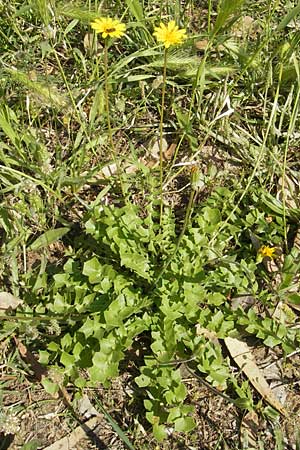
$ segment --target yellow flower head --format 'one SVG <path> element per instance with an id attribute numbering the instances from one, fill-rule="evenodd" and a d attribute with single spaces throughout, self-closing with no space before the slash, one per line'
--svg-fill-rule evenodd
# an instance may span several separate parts
<path id="1" fill-rule="evenodd" d="M 268 257 L 272 259 L 274 259 L 275 255 L 274 255 L 276 251 L 276 247 L 272 247 L 266 246 L 265 245 L 261 247 L 258 252 L 263 258 Z"/>
<path id="2" fill-rule="evenodd" d="M 166 25 L 162 23 L 161 22 L 159 27 L 155 27 L 155 31 L 153 34 L 156 38 L 158 42 L 162 42 L 164 44 L 165 48 L 169 48 L 172 45 L 181 44 L 186 37 L 186 30 L 184 29 L 179 29 L 177 25 L 176 26 L 175 21 L 171 21 Z"/>
<path id="3" fill-rule="evenodd" d="M 100 18 L 95 19 L 95 21 L 90 24 L 92 28 L 97 32 L 95 33 L 102 33 L 102 37 L 105 39 L 107 37 L 118 38 L 124 35 L 126 28 L 125 24 L 121 23 L 118 19 L 115 19 L 102 17 Z"/>

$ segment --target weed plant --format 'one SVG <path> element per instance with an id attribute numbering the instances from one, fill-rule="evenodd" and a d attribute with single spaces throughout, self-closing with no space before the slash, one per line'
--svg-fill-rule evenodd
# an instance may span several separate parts
<path id="1" fill-rule="evenodd" d="M 9 316 L 1 324 L 2 340 L 18 334 L 39 353 L 40 362 L 62 374 L 60 384 L 49 377 L 42 380 L 45 388 L 52 393 L 71 382 L 80 392 L 99 383 L 107 386 L 120 372 L 120 363 L 126 361 L 131 347 L 143 348 L 135 380 L 136 392 L 144 398 L 145 415 L 157 440 L 166 438 L 171 427 L 178 432 L 189 432 L 195 428 L 192 403 L 181 373 L 183 364 L 243 410 L 257 409 L 257 401 L 247 381 L 238 374 L 223 345 L 224 337 L 253 338 L 256 344 L 279 349 L 285 357 L 299 347 L 300 336 L 296 321 L 300 296 L 297 276 L 300 262 L 299 233 L 299 98 L 300 92 L 298 6 L 280 1 L 254 3 L 238 0 L 171 2 L 116 1 L 113 6 L 90 1 L 82 4 L 39 1 L 0 3 L 0 68 L 1 270 L 1 288 L 25 300 L 11 321 Z M 175 19 L 185 39 L 164 50 L 153 34 L 154 29 Z M 100 17 L 118 17 L 126 26 L 120 36 L 97 36 L 89 25 Z M 267 406 L 262 413 L 272 418 L 277 413 Z M 284 305 L 281 316 L 274 314 L 279 303 Z M 243 298 L 251 299 L 252 307 L 243 305 Z"/>

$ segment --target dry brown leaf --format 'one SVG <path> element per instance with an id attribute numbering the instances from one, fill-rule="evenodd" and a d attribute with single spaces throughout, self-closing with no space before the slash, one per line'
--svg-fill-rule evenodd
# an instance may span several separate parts
<path id="1" fill-rule="evenodd" d="M 250 35 L 254 33 L 255 34 L 257 27 L 255 24 L 254 19 L 250 16 L 242 16 L 236 23 L 233 28 L 232 31 L 233 35 L 237 37 L 241 37 Z"/>
<path id="2" fill-rule="evenodd" d="M 7 292 L 0 292 L 0 310 L 15 310 L 19 305 L 23 304 L 23 301 L 22 300 Z"/>
<path id="3" fill-rule="evenodd" d="M 93 33 L 86 33 L 84 37 L 83 44 L 85 49 L 88 50 L 92 49 L 95 41 L 95 38 Z"/>
<path id="4" fill-rule="evenodd" d="M 276 259 L 272 259 L 267 257 L 263 258 L 263 263 L 266 269 L 269 273 L 274 273 L 273 282 L 274 286 L 278 286 L 280 284 L 281 280 L 280 267 L 282 266 L 283 262 L 283 253 L 281 248 L 277 247 L 276 248 L 276 253 L 275 251 Z M 262 246 L 262 242 L 261 241 L 255 234 L 250 231 L 249 232 L 250 238 L 253 246 L 257 253 Z M 266 217 L 266 221 L 268 221 L 267 219 Z"/>
<path id="5" fill-rule="evenodd" d="M 282 302 L 283 301 L 279 301 L 272 315 L 272 318 L 277 320 L 279 322 L 286 325 L 290 325 L 295 323 L 297 317 L 291 309 L 287 304 Z"/>
<path id="6" fill-rule="evenodd" d="M 31 70 L 28 72 L 28 76 L 29 80 L 37 82 L 35 81 L 38 81 L 37 73 L 36 70 Z"/>
<path id="7" fill-rule="evenodd" d="M 150 157 L 156 161 L 159 161 L 160 155 L 160 140 L 158 139 L 153 140 L 151 141 L 149 146 L 148 147 L 148 152 L 147 152 Z M 164 153 L 168 148 L 168 144 L 165 138 L 163 138 L 162 141 L 162 152 Z"/>
<path id="8" fill-rule="evenodd" d="M 217 345 L 219 345 L 219 341 L 216 332 L 206 329 L 208 328 L 203 327 L 199 324 L 196 324 L 196 335 L 199 336 L 203 336 L 214 344 Z"/>
<path id="9" fill-rule="evenodd" d="M 53 444 L 44 448 L 44 450 L 73 450 L 76 448 L 76 444 L 85 437 L 89 436 L 99 423 L 98 417 L 94 417 L 89 420 L 81 425 L 77 427 L 67 436 L 57 441 Z"/>
<path id="10" fill-rule="evenodd" d="M 160 157 L 160 147 L 159 140 L 153 140 L 149 146 L 147 151 L 147 155 L 143 158 L 139 158 L 139 162 L 145 165 L 146 167 L 151 168 L 158 166 Z M 97 174 L 97 179 L 107 179 L 114 175 L 116 175 L 118 170 L 117 166 L 114 162 L 103 167 Z M 171 143 L 169 146 L 167 142 L 163 137 L 162 143 L 163 159 L 168 162 L 173 156 L 175 152 L 177 145 L 176 143 Z M 124 162 L 121 167 L 122 173 L 131 174 L 137 172 L 138 168 L 137 165 L 128 162 Z"/>
<path id="11" fill-rule="evenodd" d="M 282 366 L 282 359 L 275 359 L 269 364 L 265 367 L 261 368 L 264 378 L 269 381 L 271 390 L 275 395 L 278 400 L 283 404 L 284 404 L 287 398 L 287 385 L 282 382 L 283 373 Z"/>
<path id="12" fill-rule="evenodd" d="M 99 40 L 95 39 L 94 33 L 86 33 L 84 37 L 83 44 L 85 50 L 90 52 L 94 50 L 97 52 L 97 51 L 102 49 L 102 45 L 100 44 Z"/>
<path id="13" fill-rule="evenodd" d="M 98 173 L 97 175 L 97 179 L 101 179 L 102 178 L 106 179 L 111 177 L 113 175 L 117 174 L 117 165 L 114 163 L 108 165 L 103 167 Z M 134 173 L 137 171 L 137 166 L 132 164 L 126 163 L 128 164 L 123 165 L 121 170 L 127 174 Z"/>
<path id="14" fill-rule="evenodd" d="M 84 394 L 78 401 L 77 408 L 78 406 L 78 411 L 81 417 L 83 417 L 86 419 L 88 419 L 94 416 L 99 416 L 99 414 L 98 412 L 91 403 L 90 400 L 86 394 Z"/>
<path id="15" fill-rule="evenodd" d="M 299 226 L 295 235 L 294 242 L 294 247 L 298 249 L 299 251 L 300 249 L 300 228 Z"/>
<path id="16" fill-rule="evenodd" d="M 152 140 L 148 148 L 146 157 L 140 160 L 146 166 L 151 168 L 156 166 L 159 164 L 160 156 L 160 143 L 159 139 L 155 140 Z M 167 161 L 171 160 L 176 150 L 177 145 L 178 144 L 174 142 L 169 145 L 165 138 L 164 137 L 162 141 L 162 145 L 163 161 Z"/>
<path id="17" fill-rule="evenodd" d="M 295 304 L 290 302 L 288 302 L 288 305 L 295 310 L 300 312 L 300 306 L 299 304 Z"/>
<path id="18" fill-rule="evenodd" d="M 46 368 L 45 368 L 38 362 L 36 358 L 27 348 L 21 341 L 15 337 L 14 336 L 14 340 L 19 352 L 21 356 L 28 365 L 30 366 L 34 373 L 35 378 L 39 381 L 41 381 L 43 376 L 46 376 L 47 372 Z"/>
<path id="19" fill-rule="evenodd" d="M 48 370 L 43 366 L 39 362 L 35 356 L 32 353 L 18 338 L 14 336 L 14 340 L 17 348 L 22 358 L 30 367 L 34 373 L 34 376 L 37 381 L 41 382 L 44 377 L 49 376 Z M 63 399 L 64 402 L 69 408 L 73 409 L 71 403 L 71 399 L 69 394 L 63 386 L 59 386 L 58 394 L 53 394 L 53 397 L 56 398 L 59 396 Z"/>
<path id="20" fill-rule="evenodd" d="M 203 40 L 196 41 L 194 44 L 196 48 L 200 51 L 204 51 L 205 50 L 207 46 L 209 41 L 207 39 L 203 39 Z"/>
<path id="21" fill-rule="evenodd" d="M 272 286 L 275 291 L 278 288 L 282 281 L 282 276 L 281 269 L 283 265 L 284 261 L 284 256 L 282 250 L 282 248 L 276 246 L 275 259 L 269 258 L 267 257 L 263 258 L 263 263 L 268 273 L 272 274 Z"/>
<path id="22" fill-rule="evenodd" d="M 298 207 L 298 206 L 295 200 L 296 199 L 298 198 L 298 189 L 295 182 L 289 177 L 286 174 L 285 177 L 280 177 L 278 181 L 278 192 L 276 198 L 282 202 L 284 202 L 287 207 L 293 209 Z"/>
<path id="23" fill-rule="evenodd" d="M 251 383 L 255 389 L 259 392 L 263 399 L 267 402 L 282 414 L 285 415 L 287 414 L 285 409 L 275 396 L 270 387 L 256 363 L 253 355 L 248 345 L 243 341 L 239 339 L 235 338 L 228 337 L 224 339 L 225 343 L 229 352 L 236 363 L 248 378 Z"/>
<path id="24" fill-rule="evenodd" d="M 254 305 L 256 301 L 254 297 L 251 295 L 240 295 L 242 296 L 235 297 L 231 299 L 231 304 L 232 310 L 237 310 L 239 307 L 243 309 L 243 310 L 247 310 Z"/>
<path id="25" fill-rule="evenodd" d="M 99 177 L 99 176 L 104 178 L 108 178 L 117 173 L 117 165 L 114 163 L 108 165 L 103 167 L 99 173 L 98 172 L 97 177 Z"/>
<path id="26" fill-rule="evenodd" d="M 177 145 L 177 143 L 171 143 L 167 149 L 167 150 L 164 151 L 163 154 L 165 160 L 170 160 L 173 156 L 175 152 Z"/>
<path id="27" fill-rule="evenodd" d="M 162 85 L 163 81 L 163 76 L 161 75 L 157 77 L 153 80 L 152 85 L 152 89 L 156 90 L 157 89 Z"/>
<path id="28" fill-rule="evenodd" d="M 256 252 L 258 252 L 262 244 L 260 239 L 253 233 L 251 232 L 253 231 L 249 230 L 249 235 L 253 246 Z"/>

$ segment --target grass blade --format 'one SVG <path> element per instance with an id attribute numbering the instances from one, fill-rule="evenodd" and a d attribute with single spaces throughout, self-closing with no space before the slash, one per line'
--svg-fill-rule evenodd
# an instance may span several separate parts
<path id="1" fill-rule="evenodd" d="M 240 9 L 243 3 L 243 0 L 222 0 L 218 9 L 218 13 L 214 28 L 213 29 L 213 35 L 215 36 L 227 23 L 229 19 L 232 19 L 233 15 L 235 15 L 237 11 L 240 11 Z"/>
<path id="2" fill-rule="evenodd" d="M 96 400 L 97 405 L 113 429 L 118 435 L 121 440 L 122 440 L 129 450 L 135 450 L 134 446 L 131 444 L 129 440 L 125 434 L 119 426 L 110 415 L 103 406 L 99 399 L 95 397 L 95 402 Z"/>
<path id="3" fill-rule="evenodd" d="M 38 250 L 43 247 L 46 247 L 52 243 L 58 240 L 62 237 L 71 230 L 67 227 L 60 227 L 62 228 L 52 229 L 47 231 L 40 236 L 30 245 L 28 249 L 32 251 L 34 251 Z"/>
<path id="4" fill-rule="evenodd" d="M 284 29 L 300 12 L 300 3 L 289 12 L 286 15 L 281 21 L 278 26 L 278 31 L 280 31 Z"/>

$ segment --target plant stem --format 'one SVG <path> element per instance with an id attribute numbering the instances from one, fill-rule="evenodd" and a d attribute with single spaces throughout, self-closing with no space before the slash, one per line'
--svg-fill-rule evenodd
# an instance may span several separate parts
<path id="1" fill-rule="evenodd" d="M 110 112 L 109 101 L 109 94 L 108 71 L 108 44 L 106 38 L 104 48 L 104 67 L 105 89 L 105 102 L 107 118 L 107 125 L 108 129 L 109 141 L 112 153 L 113 160 L 116 167 L 117 175 L 121 186 L 122 194 L 124 199 L 126 198 L 125 191 L 122 179 L 120 167 L 116 152 L 116 150 L 113 139 L 111 124 Z"/>
<path id="2" fill-rule="evenodd" d="M 56 49 L 52 46 L 53 49 L 55 58 L 65 85 L 68 92 L 69 97 L 72 104 L 73 110 L 74 110 L 77 117 L 78 122 L 80 125 L 83 131 L 88 142 L 90 143 L 90 138 L 87 132 L 86 126 L 84 121 L 83 120 L 79 109 L 77 105 L 73 94 L 68 81 L 66 74 L 58 56 Z M 81 169 L 84 163 L 85 155 L 85 146 L 82 146 L 81 155 L 79 161 L 79 169 Z"/>
<path id="3" fill-rule="evenodd" d="M 172 260 L 176 254 L 183 238 L 184 236 L 190 219 L 193 208 L 194 201 L 195 199 L 196 189 L 195 185 L 191 182 L 191 190 L 188 204 L 185 215 L 183 226 L 177 241 L 176 246 L 174 251 L 169 257 L 159 273 L 155 280 L 155 281 L 156 286 L 159 280 L 160 280 L 167 269 Z"/>
<path id="4" fill-rule="evenodd" d="M 161 103 L 160 123 L 159 130 L 159 141 L 160 163 L 160 226 L 162 222 L 163 206 L 163 130 L 164 110 L 165 100 L 166 82 L 167 60 L 167 48 L 165 48 L 164 51 L 164 55 L 163 78 L 162 92 Z"/>

